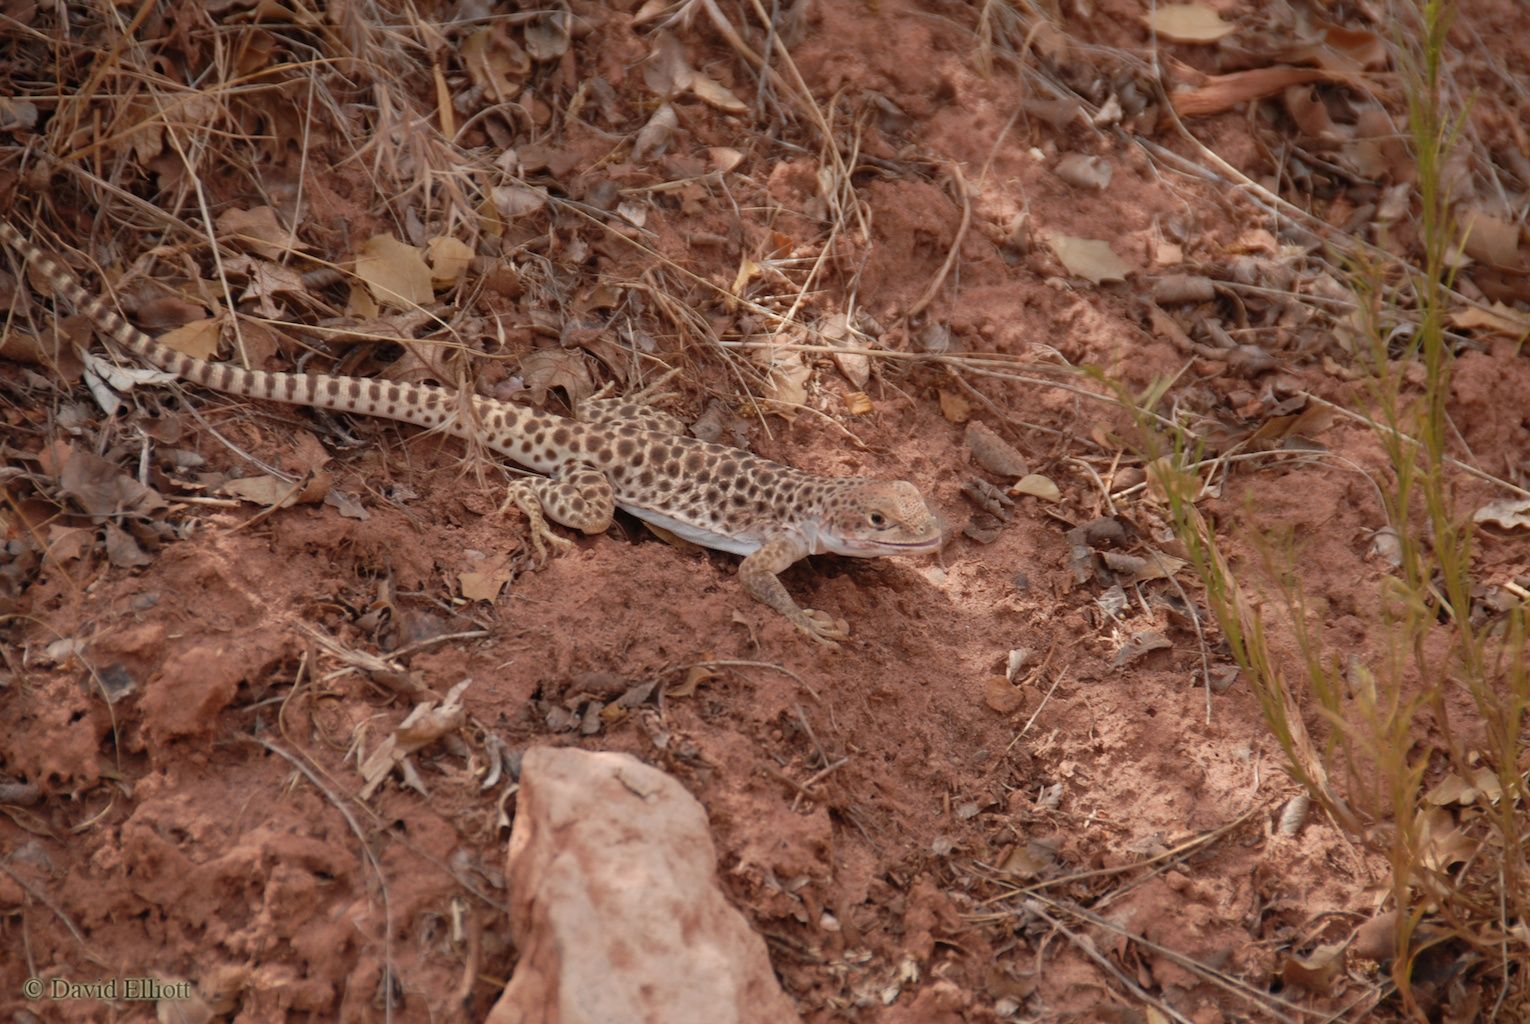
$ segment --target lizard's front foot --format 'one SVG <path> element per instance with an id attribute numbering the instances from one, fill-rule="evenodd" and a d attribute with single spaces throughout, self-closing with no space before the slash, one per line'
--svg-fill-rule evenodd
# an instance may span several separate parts
<path id="1" fill-rule="evenodd" d="M 797 628 L 821 644 L 830 648 L 838 648 L 838 641 L 849 640 L 848 623 L 842 619 L 836 619 L 827 613 L 816 609 L 799 609 L 799 615 L 791 617 Z"/>

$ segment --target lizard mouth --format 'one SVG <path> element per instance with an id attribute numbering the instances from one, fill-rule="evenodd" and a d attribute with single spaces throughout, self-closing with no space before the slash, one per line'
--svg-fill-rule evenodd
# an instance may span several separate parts
<path id="1" fill-rule="evenodd" d="M 938 551 L 942 544 L 943 536 L 937 532 L 932 536 L 916 540 L 904 541 L 878 540 L 843 540 L 835 547 L 840 553 L 858 556 L 899 555 L 911 555 L 931 553 Z"/>
<path id="2" fill-rule="evenodd" d="M 907 553 L 930 553 L 936 551 L 940 548 L 943 538 L 939 533 L 934 536 L 914 541 L 890 543 L 888 546 Z"/>

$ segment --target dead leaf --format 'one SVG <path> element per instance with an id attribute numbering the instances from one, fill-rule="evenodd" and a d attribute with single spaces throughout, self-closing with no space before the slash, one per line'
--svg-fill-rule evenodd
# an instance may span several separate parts
<path id="1" fill-rule="evenodd" d="M 1293 836 L 1300 833 L 1310 809 L 1311 797 L 1305 792 L 1300 792 L 1291 798 L 1283 807 L 1278 817 L 1277 834 L 1284 836 Z"/>
<path id="2" fill-rule="evenodd" d="M 1356 928 L 1350 950 L 1359 958 L 1384 963 L 1394 958 L 1397 950 L 1396 932 L 1397 920 L 1397 911 L 1387 911 L 1374 916 Z"/>
<path id="3" fill-rule="evenodd" d="M 526 48 L 533 60 L 540 62 L 549 62 L 560 58 L 569 48 L 568 14 L 564 11 L 553 11 L 542 14 L 526 24 L 523 30 Z"/>
<path id="4" fill-rule="evenodd" d="M 524 50 L 509 36 L 503 24 L 497 23 L 469 35 L 461 45 L 460 58 L 474 84 L 502 104 L 515 99 L 519 92 L 519 84 L 530 72 L 531 60 Z"/>
<path id="5" fill-rule="evenodd" d="M 441 236 L 431 240 L 426 249 L 426 258 L 429 265 L 432 285 L 438 288 L 449 287 L 459 282 L 471 263 L 473 255 L 472 248 L 453 236 Z"/>
<path id="6" fill-rule="evenodd" d="M 1013 714 L 1023 709 L 1026 702 L 1026 695 L 1024 689 L 1014 685 L 1002 675 L 989 676 L 985 683 L 985 703 L 992 710 L 1003 715 Z"/>
<path id="7" fill-rule="evenodd" d="M 217 356 L 221 338 L 222 317 L 202 319 L 185 324 L 160 335 L 157 339 L 160 343 L 193 358 L 201 360 L 212 360 Z"/>
<path id="8" fill-rule="evenodd" d="M 653 48 L 643 64 L 642 74 L 645 85 L 653 92 L 667 101 L 683 93 L 690 87 L 693 73 L 682 44 L 671 32 L 664 30 L 655 35 Z"/>
<path id="9" fill-rule="evenodd" d="M 520 374 L 528 391 L 532 404 L 539 406 L 545 403 L 547 392 L 555 388 L 563 390 L 572 405 L 576 405 L 595 392 L 584 354 L 579 349 L 545 348 L 531 352 L 521 360 Z"/>
<path id="10" fill-rule="evenodd" d="M 1326 431 L 1331 425 L 1336 415 L 1329 406 L 1315 402 L 1306 402 L 1298 412 L 1283 412 L 1277 415 L 1272 415 L 1241 441 L 1244 446 L 1257 450 L 1269 450 L 1277 443 L 1289 437 L 1314 438 Z"/>
<path id="11" fill-rule="evenodd" d="M 1261 347 L 1254 345 L 1241 344 L 1218 353 L 1230 368 L 1242 375 L 1251 377 L 1270 371 L 1278 365 L 1273 356 Z"/>
<path id="12" fill-rule="evenodd" d="M 141 94 L 137 99 L 127 101 L 119 111 L 123 123 L 127 125 L 125 140 L 140 166 L 150 168 L 164 151 L 165 118 L 160 108 Z M 178 112 L 191 123 L 203 123 L 185 106 L 178 105 Z"/>
<path id="13" fill-rule="evenodd" d="M 916 341 L 923 351 L 933 354 L 944 354 L 952 351 L 955 344 L 949 324 L 943 321 L 929 321 L 916 333 Z"/>
<path id="14" fill-rule="evenodd" d="M 857 389 L 863 388 L 869 379 L 870 369 L 870 358 L 863 352 L 847 350 L 861 347 L 859 340 L 850 326 L 848 314 L 838 313 L 827 318 L 819 325 L 819 332 L 824 341 L 836 349 L 832 356 L 841 373 Z"/>
<path id="15" fill-rule="evenodd" d="M 1508 303 L 1530 303 L 1530 268 L 1500 268 L 1484 264 L 1474 268 L 1471 274 L 1471 280 L 1483 293 L 1487 300 Z"/>
<path id="16" fill-rule="evenodd" d="M 165 507 L 167 503 L 157 491 L 140 483 L 109 461 L 90 452 L 76 449 L 67 443 L 58 442 L 42 451 L 39 461 L 43 471 L 56 477 L 61 493 L 73 499 L 87 513 L 98 518 L 119 515 L 144 515 Z"/>
<path id="17" fill-rule="evenodd" d="M 433 298 L 430 271 L 419 249 L 387 234 L 377 234 L 364 242 L 356 259 L 356 274 L 367 286 L 370 293 L 380 306 L 405 309 L 429 303 Z"/>
<path id="18" fill-rule="evenodd" d="M 1060 490 L 1050 478 L 1037 474 L 1031 474 L 1024 477 L 1011 487 L 1008 492 L 1011 495 L 1031 495 L 1054 503 L 1062 501 Z"/>
<path id="19" fill-rule="evenodd" d="M 1149 304 L 1148 311 L 1154 335 L 1169 341 L 1182 353 L 1189 353 L 1197 350 L 1197 347 L 1177 321 L 1155 304 Z"/>
<path id="20" fill-rule="evenodd" d="M 1451 813 L 1439 807 L 1432 807 L 1423 811 L 1419 818 L 1420 850 L 1424 864 L 1432 871 L 1445 872 L 1453 865 L 1467 860 L 1476 853 L 1477 845 L 1469 836 L 1458 828 Z"/>
<path id="21" fill-rule="evenodd" d="M 548 205 L 549 200 L 546 191 L 535 187 L 515 185 L 493 187 L 490 191 L 490 198 L 493 209 L 507 218 L 513 220 L 541 211 Z"/>
<path id="22" fill-rule="evenodd" d="M 408 771 L 406 759 L 412 754 L 448 734 L 460 730 L 466 721 L 466 710 L 461 703 L 461 696 L 471 681 L 465 680 L 455 685 L 439 705 L 429 700 L 418 704 L 406 719 L 365 758 L 359 770 L 365 782 L 360 797 L 367 800 L 397 766 Z"/>
<path id="23" fill-rule="evenodd" d="M 1079 118 L 1083 111 L 1078 101 L 1069 99 L 1055 100 L 1029 98 L 1021 100 L 1020 105 L 1021 109 L 1045 122 L 1055 130 L 1060 130 Z"/>
<path id="24" fill-rule="evenodd" d="M 1254 227 L 1242 231 L 1234 241 L 1227 246 L 1227 251 L 1240 254 L 1277 255 L 1279 251 L 1279 243 L 1272 233 L 1264 228 Z"/>
<path id="25" fill-rule="evenodd" d="M 1329 994 L 1343 970 L 1346 948 L 1344 944 L 1319 946 L 1306 956 L 1288 955 L 1282 969 L 1282 978 L 1289 985 L 1295 985 L 1317 994 Z"/>
<path id="26" fill-rule="evenodd" d="M 868 394 L 861 391 L 854 391 L 843 394 L 843 400 L 846 408 L 852 415 L 859 416 L 868 415 L 874 411 L 874 405 Z"/>
<path id="27" fill-rule="evenodd" d="M 1530 315 L 1516 310 L 1502 302 L 1495 302 L 1489 308 L 1474 304 L 1452 313 L 1450 319 L 1453 325 L 1464 330 L 1481 330 L 1521 340 L 1530 334 Z"/>
<path id="28" fill-rule="evenodd" d="M 941 411 L 944 417 L 951 423 L 958 424 L 967 422 L 971 414 L 971 406 L 969 401 L 962 395 L 941 388 L 938 392 L 938 398 Z"/>
<path id="29" fill-rule="evenodd" d="M 805 405 L 807 396 L 806 385 L 811 376 L 811 369 L 799 351 L 786 351 L 773 348 L 762 350 L 765 357 L 763 361 L 768 368 L 769 374 L 763 390 L 763 398 L 774 406 L 776 411 L 788 419 L 794 418 L 796 407 Z"/>
<path id="30" fill-rule="evenodd" d="M 1030 470 L 1027 461 L 1023 455 L 1007 441 L 981 421 L 972 421 L 967 424 L 964 440 L 977 465 L 987 471 L 999 476 L 1018 479 L 1030 475 Z"/>
<path id="31" fill-rule="evenodd" d="M 1374 32 L 1318 22 L 1323 32 L 1321 38 L 1290 49 L 1278 55 L 1280 61 L 1293 64 L 1313 63 L 1329 71 L 1348 72 L 1385 67 L 1388 61 L 1385 45 L 1380 35 Z"/>
<path id="32" fill-rule="evenodd" d="M 48 528 L 48 545 L 46 551 L 46 558 L 57 563 L 65 563 L 81 557 L 88 553 L 94 545 L 95 535 L 91 529 L 53 525 Z"/>
<path id="33" fill-rule="evenodd" d="M 216 1018 L 233 1013 L 237 1007 L 237 1003 L 231 1001 L 216 1009 L 191 982 L 173 977 L 160 977 L 158 991 L 174 993 L 157 998 L 155 1005 L 155 1020 L 161 1024 L 207 1024 Z"/>
<path id="34" fill-rule="evenodd" d="M 670 0 L 646 0 L 632 18 L 632 27 L 638 27 L 649 22 L 665 16 L 670 13 Z"/>
<path id="35" fill-rule="evenodd" d="M 573 306 L 574 310 L 582 315 L 597 311 L 604 312 L 616 309 L 623 303 L 623 291 L 608 281 L 597 281 L 594 286 L 575 300 Z"/>
<path id="36" fill-rule="evenodd" d="M 724 112 L 737 115 L 746 113 L 749 108 L 728 89 L 700 72 L 693 72 L 690 84 L 690 90 L 699 99 L 706 104 Z"/>
<path id="37" fill-rule="evenodd" d="M 561 181 L 577 170 L 584 161 L 584 157 L 577 147 L 544 143 L 531 143 L 522 146 L 517 150 L 522 174 L 545 170 L 550 176 Z"/>
<path id="38" fill-rule="evenodd" d="M 105 525 L 105 547 L 108 559 L 113 566 L 120 568 L 136 568 L 151 564 L 153 560 L 152 556 L 143 551 L 133 536 L 109 520 Z"/>
<path id="39" fill-rule="evenodd" d="M 1338 133 L 1323 100 L 1311 84 L 1289 86 L 1282 93 L 1282 102 L 1287 112 L 1301 133 L 1309 138 L 1329 140 L 1338 138 Z"/>
<path id="40" fill-rule="evenodd" d="M 1103 191 L 1109 186 L 1113 176 L 1113 165 L 1101 156 L 1069 153 L 1060 158 L 1053 172 L 1062 180 L 1076 187 Z"/>
<path id="41" fill-rule="evenodd" d="M 1479 767 L 1471 770 L 1471 783 L 1473 791 L 1470 795 L 1470 801 L 1488 804 L 1495 804 L 1502 798 L 1502 787 L 1500 779 L 1494 771 L 1487 767 Z M 1463 802 L 1467 802 L 1467 795 L 1463 793 Z"/>
<path id="42" fill-rule="evenodd" d="M 633 145 L 632 156 L 633 161 L 642 161 L 651 156 L 658 155 L 666 150 L 672 137 L 678 126 L 678 117 L 672 106 L 667 102 L 662 104 L 638 133 Z"/>
<path id="43" fill-rule="evenodd" d="M 360 284 L 354 284 L 349 287 L 346 305 L 344 310 L 347 315 L 359 321 L 364 322 L 376 319 L 380 315 L 381 310 L 365 286 Z"/>
<path id="44" fill-rule="evenodd" d="M 458 578 L 462 596 L 469 601 L 481 601 L 493 603 L 511 576 L 508 556 L 501 555 L 495 558 L 486 560 L 475 570 L 460 573 Z"/>
<path id="45" fill-rule="evenodd" d="M 1342 156 L 1362 177 L 1377 181 L 1387 177 L 1396 182 L 1410 182 L 1414 174 L 1411 152 L 1401 137 L 1389 114 L 1382 108 L 1370 107 L 1359 111 L 1354 128 L 1356 138 L 1342 148 Z M 1409 190 L 1405 190 L 1401 197 L 1392 199 L 1394 207 L 1400 200 L 1403 211 L 1407 208 Z M 1381 214 L 1378 208 L 1377 220 L 1382 220 Z"/>
<path id="46" fill-rule="evenodd" d="M 305 430 L 298 430 L 292 438 L 293 448 L 281 460 L 281 467 L 299 475 L 320 472 L 331 460 L 332 456 L 314 434 Z"/>
<path id="47" fill-rule="evenodd" d="M 761 273 L 761 268 L 758 264 L 747 256 L 742 256 L 734 279 L 730 288 L 730 294 L 736 297 L 742 297 L 750 281 Z"/>
<path id="48" fill-rule="evenodd" d="M 1478 260 L 1504 267 L 1518 265 L 1519 226 L 1514 223 L 1478 210 L 1463 212 L 1465 238 L 1464 247 L 1467 254 Z"/>
<path id="49" fill-rule="evenodd" d="M 1004 523 L 997 517 L 986 512 L 980 512 L 974 514 L 961 531 L 963 535 L 977 543 L 986 545 L 996 542 L 1003 534 Z"/>
<path id="50" fill-rule="evenodd" d="M 1052 868 L 1056 861 L 1056 851 L 1039 842 L 1018 843 L 1009 854 L 1000 860 L 1000 870 L 1024 880 L 1040 877 L 1045 872 Z"/>
<path id="51" fill-rule="evenodd" d="M 364 522 L 370 520 L 370 513 L 356 498 L 346 492 L 331 488 L 325 496 L 323 504 L 336 509 L 341 516 Z"/>
<path id="52" fill-rule="evenodd" d="M 253 302 L 258 315 L 271 319 L 280 319 L 281 311 L 275 300 L 278 295 L 305 296 L 307 289 L 301 275 L 295 269 L 268 261 L 240 257 L 234 260 L 226 261 L 225 266 L 231 272 L 247 275 L 248 283 L 239 298 L 241 302 Z"/>
<path id="53" fill-rule="evenodd" d="M 708 152 L 714 173 L 726 174 L 736 168 L 744 160 L 744 155 L 740 150 L 727 147 L 709 147 Z"/>
<path id="54" fill-rule="evenodd" d="M 277 259 L 289 250 L 289 245 L 293 244 L 292 234 L 282 227 L 277 218 L 275 210 L 268 206 L 260 206 L 248 210 L 235 208 L 227 210 L 217 218 L 218 233 L 223 240 L 237 243 L 242 247 L 266 259 Z"/>
<path id="55" fill-rule="evenodd" d="M 219 488 L 220 492 L 234 498 L 267 507 L 288 508 L 298 504 L 316 504 L 322 501 L 328 489 L 327 483 L 315 484 L 320 478 L 315 474 L 311 474 L 295 484 L 267 475 L 239 478 L 227 481 Z"/>
<path id="56" fill-rule="evenodd" d="M 175 376 L 155 368 L 114 363 L 83 349 L 76 350 L 82 361 L 82 371 L 87 388 L 102 410 L 109 416 L 114 416 L 121 406 L 116 393 L 130 391 L 139 384 L 158 384 L 176 380 Z"/>
<path id="57" fill-rule="evenodd" d="M 747 112 L 748 107 L 727 88 L 691 66 L 685 53 L 683 45 L 671 32 L 661 31 L 655 38 L 653 49 L 643 67 L 644 84 L 652 91 L 668 101 L 689 91 L 703 102 L 727 113 L 740 114 Z"/>
<path id="58" fill-rule="evenodd" d="M 1376 208 L 1374 219 L 1378 224 L 1385 225 L 1394 223 L 1406 216 L 1411 208 L 1414 188 L 1410 182 L 1404 182 L 1384 188 Z"/>
<path id="59" fill-rule="evenodd" d="M 1490 503 L 1479 508 L 1473 515 L 1473 523 L 1489 523 L 1507 529 L 1530 528 L 1530 499 L 1505 499 Z"/>
<path id="60" fill-rule="evenodd" d="M 1374 533 L 1366 557 L 1378 560 L 1393 568 L 1399 568 L 1403 565 L 1402 547 L 1400 537 L 1396 530 L 1390 527 L 1383 527 Z"/>
<path id="61" fill-rule="evenodd" d="M 1219 13 L 1205 4 L 1188 3 L 1161 5 L 1142 19 L 1158 35 L 1175 42 L 1195 44 L 1215 42 L 1237 30 L 1237 25 L 1223 21 Z"/>
<path id="62" fill-rule="evenodd" d="M 666 698 L 687 698 L 693 696 L 702 684 L 721 677 L 721 673 L 714 669 L 703 665 L 692 665 L 687 670 L 683 678 L 678 682 L 666 685 L 662 692 Z"/>
<path id="63" fill-rule="evenodd" d="M 1131 635 L 1125 644 L 1120 647 L 1113 658 L 1113 666 L 1119 668 L 1129 664 L 1154 651 L 1173 648 L 1173 644 L 1167 637 L 1157 630 L 1143 630 Z"/>
<path id="64" fill-rule="evenodd" d="M 161 295 L 140 304 L 136 312 L 136 317 L 143 329 L 151 332 L 162 329 L 171 328 L 195 321 L 206 316 L 206 308 L 202 303 L 187 300 L 177 295 Z"/>
<path id="65" fill-rule="evenodd" d="M 0 132 L 15 134 L 30 133 L 37 123 L 38 109 L 36 105 L 30 102 L 9 97 L 0 97 Z"/>
<path id="66" fill-rule="evenodd" d="M 13 292 L 8 291 L 14 284 L 14 280 L 0 272 L 0 358 L 46 368 L 70 383 L 78 381 L 84 368 L 76 350 L 87 348 L 93 327 L 85 317 L 73 316 L 56 319 L 41 335 L 21 328 L 21 323 L 2 311 L 13 306 Z"/>
<path id="67" fill-rule="evenodd" d="M 1145 564 L 1133 574 L 1133 582 L 1148 582 L 1159 579 L 1173 578 L 1188 564 L 1184 560 L 1150 548 L 1148 554 L 1143 560 Z"/>
<path id="68" fill-rule="evenodd" d="M 1492 771 L 1484 767 L 1473 770 L 1470 781 L 1453 772 L 1448 774 L 1429 790 L 1425 797 L 1428 802 L 1436 807 L 1454 804 L 1466 806 L 1477 802 L 1479 797 L 1485 797 L 1484 803 L 1490 804 L 1496 802 L 1501 794 L 1501 783 Z"/>
<path id="69" fill-rule="evenodd" d="M 1117 256 L 1106 241 L 1049 233 L 1046 236 L 1047 243 L 1069 274 L 1089 280 L 1092 284 L 1099 284 L 1105 281 L 1123 281 L 1132 268 Z"/>

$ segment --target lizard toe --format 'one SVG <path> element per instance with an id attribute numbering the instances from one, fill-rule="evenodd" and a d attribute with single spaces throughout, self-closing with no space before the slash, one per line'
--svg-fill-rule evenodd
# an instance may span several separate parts
<path id="1" fill-rule="evenodd" d="M 850 635 L 847 621 L 838 619 L 825 612 L 815 609 L 801 609 L 801 619 L 796 619 L 795 623 L 799 629 L 824 646 L 836 649 L 839 645 L 838 641 L 848 640 Z"/>

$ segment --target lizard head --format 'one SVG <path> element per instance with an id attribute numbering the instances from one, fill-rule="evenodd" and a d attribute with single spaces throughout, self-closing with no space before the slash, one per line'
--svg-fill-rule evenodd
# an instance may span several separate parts
<path id="1" fill-rule="evenodd" d="M 937 518 L 915 486 L 905 481 L 851 480 L 825 497 L 818 526 L 817 551 L 862 557 L 935 552 L 941 546 L 942 532 Z"/>

